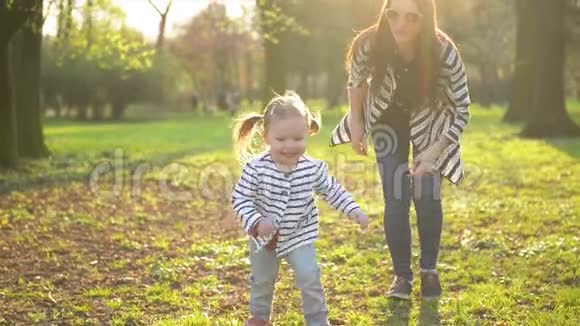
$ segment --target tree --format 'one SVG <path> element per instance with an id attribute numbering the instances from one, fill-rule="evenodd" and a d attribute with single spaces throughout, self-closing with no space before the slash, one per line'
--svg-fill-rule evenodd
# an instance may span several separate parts
<path id="1" fill-rule="evenodd" d="M 152 65 L 153 50 L 147 45 L 142 34 L 125 26 L 125 13 L 110 0 L 89 0 L 84 2 L 82 15 L 73 17 L 72 12 L 68 6 L 75 2 L 71 0 L 66 0 L 68 5 L 64 5 L 62 0 L 60 8 L 59 29 L 56 39 L 47 40 L 45 48 L 45 56 L 48 60 L 44 76 L 45 82 L 45 94 L 50 103 L 58 106 L 60 97 L 65 106 L 76 111 L 76 118 L 82 120 L 90 118 L 97 120 L 104 119 L 106 104 L 111 104 L 111 118 L 117 120 L 121 118 L 127 107 L 148 92 L 142 73 L 150 70 Z"/>
<path id="2" fill-rule="evenodd" d="M 181 27 L 181 32 L 175 39 L 171 40 L 170 47 L 171 53 L 180 59 L 189 74 L 196 92 L 204 99 L 224 98 L 225 93 L 237 88 L 241 89 L 251 83 L 254 74 L 253 69 L 262 69 L 255 58 L 259 55 L 260 45 L 258 41 L 245 18 L 235 19 L 228 16 L 225 5 L 218 3 L 210 3 L 207 8 L 199 13 L 187 23 Z"/>
<path id="3" fill-rule="evenodd" d="M 537 53 L 534 47 L 534 35 L 537 22 L 535 17 L 539 16 L 536 11 L 539 8 L 530 4 L 530 0 L 516 0 L 517 31 L 516 44 L 515 67 L 511 96 L 509 105 L 503 120 L 507 122 L 523 122 L 527 116 L 529 110 L 532 106 L 532 96 L 534 89 L 535 72 L 534 71 L 535 66 L 534 64 Z"/>
<path id="4" fill-rule="evenodd" d="M 13 75 L 11 62 L 11 41 L 19 29 L 24 25 L 26 21 L 36 11 L 36 1 L 32 0 L 23 0 L 14 2 L 6 0 L 0 0 L 0 165 L 7 167 L 16 167 L 18 159 L 18 142 L 17 123 L 14 102 Z"/>
<path id="5" fill-rule="evenodd" d="M 462 57 L 465 63 L 471 67 L 470 84 L 472 98 L 485 106 L 502 102 L 508 98 L 506 88 L 512 72 L 515 37 L 515 25 L 513 1 L 497 0 L 446 0 L 437 2 L 439 20 L 444 31 L 450 34 L 454 40 L 460 47 Z"/>
<path id="6" fill-rule="evenodd" d="M 164 11 L 161 11 L 155 4 L 152 0 L 149 0 L 150 5 L 156 10 L 160 17 L 160 19 L 158 35 L 156 43 L 156 51 L 159 52 L 163 49 L 165 37 L 166 24 L 168 15 L 172 5 L 172 0 L 168 1 Z"/>
<path id="7" fill-rule="evenodd" d="M 35 0 L 34 9 L 30 17 L 13 39 L 12 54 L 12 63 L 14 71 L 15 103 L 17 122 L 18 152 L 20 157 L 39 158 L 48 156 L 49 152 L 45 144 L 42 127 L 41 88 L 41 78 L 42 26 L 44 22 L 42 0 Z"/>
<path id="8" fill-rule="evenodd" d="M 565 11 L 566 5 L 565 0 L 551 1 L 536 0 L 528 2 L 530 6 L 534 6 L 539 14 L 535 19 L 542 19 L 543 24 L 536 24 L 534 40 L 534 47 L 537 54 L 535 58 L 534 85 L 534 91 L 530 94 L 533 98 L 532 106 L 527 115 L 526 124 L 522 132 L 522 136 L 529 137 L 553 137 L 580 136 L 580 129 L 569 116 L 566 110 L 564 91 L 564 72 L 566 36 L 565 29 Z"/>
<path id="9" fill-rule="evenodd" d="M 281 10 L 277 0 L 257 0 L 256 7 L 259 12 L 261 31 L 263 38 L 264 58 L 265 78 L 262 97 L 263 103 L 267 103 L 272 96 L 272 91 L 282 95 L 286 89 L 287 77 L 287 60 L 284 49 L 283 30 L 280 25 Z"/>

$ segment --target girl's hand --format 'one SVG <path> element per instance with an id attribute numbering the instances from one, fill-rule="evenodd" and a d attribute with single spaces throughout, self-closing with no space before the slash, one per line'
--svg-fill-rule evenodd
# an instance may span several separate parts
<path id="1" fill-rule="evenodd" d="M 358 209 L 352 213 L 352 218 L 360 224 L 362 229 L 366 229 L 368 226 L 370 222 L 368 217 L 362 210 Z"/>
<path id="2" fill-rule="evenodd" d="M 268 235 L 272 233 L 274 229 L 274 227 L 273 222 L 271 218 L 264 218 L 258 223 L 257 230 L 257 235 L 263 237 Z"/>

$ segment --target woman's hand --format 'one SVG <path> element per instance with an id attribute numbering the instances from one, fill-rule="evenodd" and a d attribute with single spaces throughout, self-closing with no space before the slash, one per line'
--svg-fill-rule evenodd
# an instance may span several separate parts
<path id="1" fill-rule="evenodd" d="M 353 149 L 357 154 L 366 156 L 368 153 L 368 146 L 366 141 L 361 138 L 363 137 L 352 138 L 352 142 L 351 144 Z"/>
<path id="2" fill-rule="evenodd" d="M 415 157 L 414 160 L 413 168 L 411 172 L 412 175 L 416 175 L 433 174 L 433 170 L 434 164 L 437 161 L 444 150 L 449 144 L 449 139 L 448 141 L 446 137 L 429 146 L 425 151 Z"/>
<path id="3" fill-rule="evenodd" d="M 414 164 L 413 168 L 410 173 L 410 174 L 414 176 L 433 175 L 434 173 L 434 161 L 425 160 L 423 161 L 415 161 Z"/>
<path id="4" fill-rule="evenodd" d="M 351 128 L 351 145 L 354 152 L 360 155 L 367 155 L 367 150 L 368 148 L 366 139 L 364 137 L 364 133 L 363 129 L 362 122 L 358 122 L 352 121 Z"/>
<path id="5" fill-rule="evenodd" d="M 350 112 L 350 117 L 351 145 L 355 153 L 362 155 L 367 155 L 367 143 L 364 134 L 364 122 L 363 103 L 365 102 L 368 95 L 368 85 L 365 83 L 364 87 L 356 88 L 349 88 L 348 93 Z"/>

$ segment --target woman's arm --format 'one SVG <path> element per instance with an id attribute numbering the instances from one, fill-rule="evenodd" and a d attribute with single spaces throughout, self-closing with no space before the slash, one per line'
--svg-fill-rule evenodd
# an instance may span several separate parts
<path id="1" fill-rule="evenodd" d="M 413 171 L 417 174 L 421 174 L 425 172 L 430 172 L 432 165 L 449 145 L 453 143 L 459 143 L 464 130 L 471 118 L 469 109 L 470 103 L 470 99 L 465 68 L 460 56 L 458 49 L 450 42 L 445 50 L 444 59 L 442 68 L 447 78 L 447 85 L 445 93 L 451 106 L 452 119 L 450 126 L 445 134 L 441 135 L 437 141 L 415 158 Z M 425 163 L 423 167 L 421 163 Z"/>
<path id="2" fill-rule="evenodd" d="M 442 68 L 447 70 L 448 79 L 447 92 L 448 99 L 452 106 L 452 110 L 453 117 L 450 128 L 444 136 L 450 141 L 454 143 L 459 142 L 464 130 L 471 118 L 469 108 L 471 104 L 465 68 L 458 49 L 450 42 L 447 56 L 445 56 L 445 61 Z"/>
<path id="3" fill-rule="evenodd" d="M 348 88 L 348 95 L 351 124 L 351 141 L 353 149 L 359 154 L 363 155 L 367 155 L 367 145 L 364 139 L 364 116 L 363 107 L 368 95 L 368 85 L 366 82 L 363 86 L 355 88 Z"/>
<path id="4" fill-rule="evenodd" d="M 370 41 L 368 38 L 361 41 L 353 50 L 352 58 L 350 64 L 347 92 L 348 92 L 349 109 L 351 134 L 351 141 L 354 151 L 365 156 L 367 152 L 366 142 L 364 138 L 364 104 L 368 95 L 369 89 L 368 78 L 370 74 L 369 62 L 370 48 Z"/>

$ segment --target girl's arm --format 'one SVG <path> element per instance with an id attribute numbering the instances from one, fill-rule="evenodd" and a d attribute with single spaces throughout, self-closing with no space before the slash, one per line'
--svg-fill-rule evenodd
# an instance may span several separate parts
<path id="1" fill-rule="evenodd" d="M 316 179 L 314 188 L 317 194 L 321 195 L 322 199 L 329 203 L 334 208 L 344 214 L 354 219 L 354 214 L 361 211 L 360 207 L 353 198 L 336 179 L 328 174 L 328 166 L 325 162 L 320 161 L 315 173 Z"/>
<path id="2" fill-rule="evenodd" d="M 232 196 L 232 204 L 235 215 L 239 218 L 244 229 L 249 234 L 255 236 L 255 228 L 264 217 L 259 213 L 254 204 L 256 193 L 258 187 L 257 170 L 248 163 L 246 163 L 243 168 L 241 177 L 236 185 L 235 185 Z"/>

